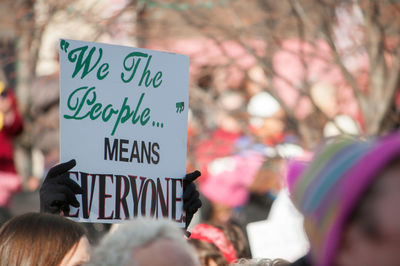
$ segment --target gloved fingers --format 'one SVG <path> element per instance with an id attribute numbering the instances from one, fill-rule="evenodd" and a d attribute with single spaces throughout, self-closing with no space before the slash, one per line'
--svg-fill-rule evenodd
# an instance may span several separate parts
<path id="1" fill-rule="evenodd" d="M 61 206 L 61 211 L 62 209 L 63 213 L 68 215 L 69 211 L 70 213 L 70 208 L 68 204 L 65 204 Z"/>
<path id="2" fill-rule="evenodd" d="M 52 178 L 60 175 L 68 171 L 73 168 L 76 164 L 76 161 L 73 159 L 69 161 L 64 163 L 59 164 L 51 168 L 48 173 L 46 178 Z"/>
<path id="3" fill-rule="evenodd" d="M 63 193 L 53 193 L 51 197 L 51 201 L 49 205 L 49 206 L 53 207 L 55 206 L 59 207 L 65 203 L 66 201 L 66 195 Z"/>
<path id="4" fill-rule="evenodd" d="M 67 176 L 64 177 L 62 183 L 63 184 L 67 186 L 71 189 L 74 194 L 81 194 L 83 193 L 83 189 L 75 182 Z"/>
<path id="5" fill-rule="evenodd" d="M 79 207 L 80 205 L 76 198 L 75 194 L 72 191 L 69 187 L 65 186 L 57 186 L 56 188 L 55 186 L 54 192 L 57 194 L 61 193 L 65 195 L 65 199 L 64 201 L 70 205 L 74 206 L 75 207 Z"/>
<path id="6" fill-rule="evenodd" d="M 196 170 L 196 171 L 186 174 L 186 175 L 183 180 L 184 184 L 185 186 L 185 184 L 189 184 L 196 180 L 200 175 L 201 177 L 201 175 L 200 171 Z"/>
<path id="7" fill-rule="evenodd" d="M 185 230 L 185 232 L 184 233 L 187 238 L 190 238 L 191 234 L 191 232 Z M 187 229 L 187 226 L 189 225 L 187 225 L 185 229 Z"/>
<path id="8" fill-rule="evenodd" d="M 54 214 L 59 214 L 61 210 L 63 205 L 66 205 L 66 195 L 62 193 L 55 193 L 51 195 L 51 201 L 49 204 L 45 204 L 43 207 L 41 204 L 41 212 L 53 213 Z"/>
<path id="9" fill-rule="evenodd" d="M 187 212 L 186 214 L 185 221 L 185 229 L 187 229 L 193 217 L 194 213 Z M 187 237 L 191 237 L 190 236 L 190 232 L 186 231 L 188 233 L 189 233 L 188 235 L 185 233 L 187 236 Z"/>
<path id="10" fill-rule="evenodd" d="M 196 190 L 194 190 L 192 194 L 191 193 L 187 200 L 184 200 L 183 204 L 183 208 L 186 212 L 188 208 L 197 201 L 200 201 L 199 196 L 200 195 L 198 191 Z"/>
<path id="11" fill-rule="evenodd" d="M 184 202 L 189 200 L 192 196 L 193 193 L 197 192 L 197 194 L 199 194 L 196 189 L 196 186 L 192 183 L 185 187 L 185 188 L 183 192 L 183 196 L 182 194 L 183 200 Z"/>
<path id="12" fill-rule="evenodd" d="M 196 199 L 193 203 L 188 206 L 187 207 L 186 212 L 193 213 L 193 214 L 197 212 L 197 211 L 202 205 L 202 203 L 200 199 Z"/>

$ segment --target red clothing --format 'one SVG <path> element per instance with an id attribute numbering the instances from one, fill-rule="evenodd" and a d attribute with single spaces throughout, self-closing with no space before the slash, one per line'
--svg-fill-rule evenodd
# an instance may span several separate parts
<path id="1" fill-rule="evenodd" d="M 0 171 L 16 173 L 16 170 L 14 165 L 13 154 L 13 138 L 22 131 L 23 126 L 22 125 L 22 120 L 20 115 L 18 111 L 17 104 L 15 97 L 12 91 L 9 89 L 6 95 L 11 101 L 12 112 L 14 112 L 14 121 L 8 125 L 4 124 L 0 130 Z"/>
<path id="2" fill-rule="evenodd" d="M 208 164 L 215 159 L 228 156 L 234 153 L 235 149 L 235 143 L 241 135 L 240 133 L 234 133 L 228 132 L 222 129 L 218 129 L 212 133 L 211 137 L 205 140 L 200 142 L 197 146 L 195 153 L 196 161 L 199 165 L 202 175 L 198 182 L 204 182 L 208 177 Z"/>

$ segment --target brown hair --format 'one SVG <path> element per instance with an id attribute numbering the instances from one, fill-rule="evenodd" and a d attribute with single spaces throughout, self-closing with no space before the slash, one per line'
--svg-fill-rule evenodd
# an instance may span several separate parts
<path id="1" fill-rule="evenodd" d="M 250 258 L 249 244 L 245 236 L 240 227 L 232 223 L 228 223 L 224 224 L 220 223 L 205 223 L 205 225 L 209 225 L 218 229 L 222 232 L 226 239 L 226 241 L 231 243 L 233 248 L 235 252 L 236 258 Z M 203 266 L 209 265 L 210 261 L 214 260 L 217 265 L 222 266 L 228 265 L 229 263 L 222 252 L 215 244 L 205 241 L 201 239 L 197 239 L 189 238 L 189 243 L 195 247 L 198 256 Z"/>
<path id="2" fill-rule="evenodd" d="M 250 258 L 250 249 L 248 241 L 242 230 L 239 226 L 232 223 L 220 224 L 222 223 L 212 223 L 210 224 L 218 228 L 223 232 L 227 239 L 227 240 L 231 242 L 235 249 L 237 258 Z"/>
<path id="3" fill-rule="evenodd" d="M 188 239 L 189 244 L 191 244 L 195 249 L 202 266 L 208 266 L 209 264 L 212 260 L 219 266 L 228 266 L 229 264 L 220 250 L 213 243 L 209 243 L 198 239 Z"/>
<path id="4" fill-rule="evenodd" d="M 21 265 L 56 266 L 60 264 L 63 258 L 72 247 L 79 242 L 80 238 L 86 235 L 85 227 L 77 223 L 60 216 L 56 215 L 40 213 L 28 213 L 13 218 L 3 225 L 0 229 L 0 265 L 5 265 L 14 266 Z"/>

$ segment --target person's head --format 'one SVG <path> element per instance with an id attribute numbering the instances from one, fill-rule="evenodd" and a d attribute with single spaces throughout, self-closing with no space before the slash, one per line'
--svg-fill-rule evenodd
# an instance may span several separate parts
<path id="1" fill-rule="evenodd" d="M 236 262 L 236 263 L 230 265 L 233 266 L 286 266 L 290 265 L 290 263 L 282 259 L 273 259 L 275 260 L 267 259 L 241 259 Z"/>
<path id="2" fill-rule="evenodd" d="M 400 213 L 397 205 L 400 200 L 400 133 L 395 133 L 388 136 L 374 140 L 362 141 L 349 138 L 341 138 L 330 143 L 323 148 L 299 177 L 291 183 L 293 201 L 305 217 L 305 228 L 311 244 L 311 257 L 314 264 L 323 266 L 372 265 L 400 265 Z"/>
<path id="3" fill-rule="evenodd" d="M 36 213 L 28 213 L 13 218 L 4 224 L 0 229 L 0 265 L 6 265 L 13 266 L 22 265 L 55 266 L 76 266 L 88 261 L 90 256 L 90 249 L 85 230 L 83 226 L 77 223 L 60 216 L 50 214 Z"/>
<path id="4" fill-rule="evenodd" d="M 183 232 L 175 224 L 168 220 L 163 219 L 155 220 L 148 218 L 136 218 L 121 225 L 113 232 L 106 235 L 99 245 L 94 251 L 90 265 L 92 266 L 109 265 L 136 266 L 155 265 L 164 266 L 199 266 L 194 250 L 187 244 Z"/>
<path id="5" fill-rule="evenodd" d="M 249 246 L 244 234 L 238 226 L 229 223 L 227 224 L 199 224 L 195 226 L 191 232 L 191 236 L 189 240 L 190 244 L 195 247 L 198 256 L 203 265 L 227 265 L 239 258 L 250 258 Z"/>

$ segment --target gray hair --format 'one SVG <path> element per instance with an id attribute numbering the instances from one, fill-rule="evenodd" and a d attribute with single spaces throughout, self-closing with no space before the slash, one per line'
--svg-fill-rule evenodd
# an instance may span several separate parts
<path id="1" fill-rule="evenodd" d="M 234 266 L 283 266 L 290 265 L 290 263 L 284 260 L 280 259 L 273 259 L 275 260 L 267 259 L 242 259 L 244 258 L 240 259 L 235 263 L 229 265 Z"/>
<path id="2" fill-rule="evenodd" d="M 110 233 L 104 237 L 99 245 L 93 252 L 91 261 L 87 266 L 112 265 L 119 265 L 123 266 L 132 265 L 136 265 L 132 258 L 132 254 L 135 249 L 149 244 L 161 238 L 166 238 L 180 245 L 182 249 L 192 256 L 196 260 L 195 252 L 185 239 L 184 234 L 173 222 L 165 219 L 154 220 L 149 218 L 136 218 L 132 220 L 121 224 L 115 231 Z"/>

